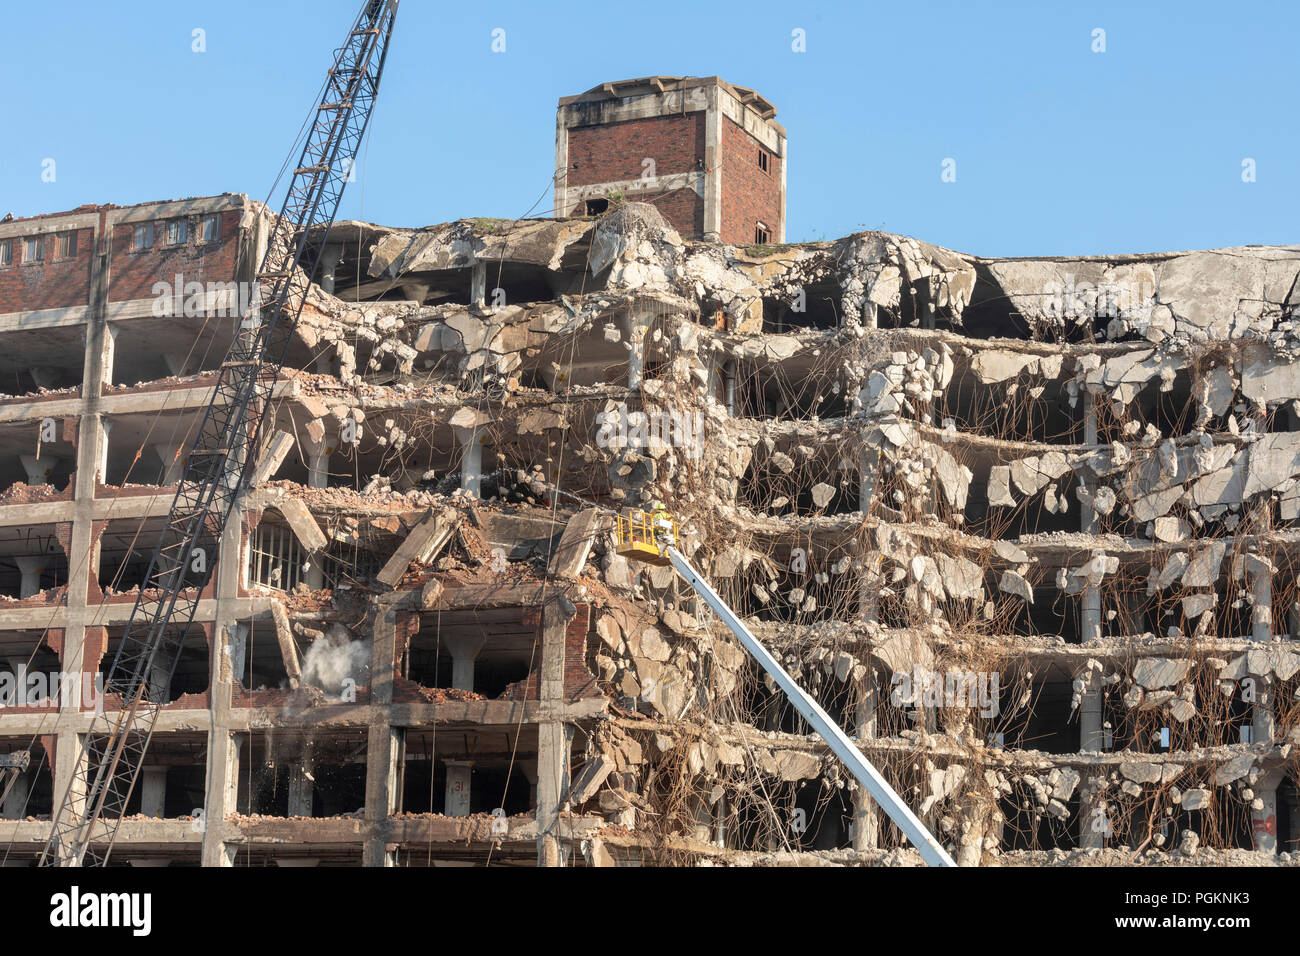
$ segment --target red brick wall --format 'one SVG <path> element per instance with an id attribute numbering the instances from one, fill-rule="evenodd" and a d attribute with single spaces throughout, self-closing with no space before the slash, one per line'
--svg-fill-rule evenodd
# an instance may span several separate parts
<path id="1" fill-rule="evenodd" d="M 72 307 L 86 305 L 90 295 L 90 280 L 94 249 L 94 229 L 77 229 L 77 248 L 75 257 L 57 259 L 58 244 L 56 234 L 45 234 L 39 237 L 44 245 L 44 261 L 39 264 L 25 264 L 23 260 L 25 241 L 21 236 L 0 241 L 11 243 L 12 263 L 7 266 L 0 265 L 0 313 Z"/>
<path id="2" fill-rule="evenodd" d="M 171 246 L 166 244 L 166 219 L 156 220 L 153 248 L 138 252 L 133 249 L 134 229 L 139 223 L 120 223 L 112 229 L 112 269 L 108 299 L 114 302 L 154 297 L 153 286 L 156 282 L 175 283 L 175 274 L 181 274 L 184 282 L 229 282 L 235 280 L 239 241 L 240 210 L 226 210 L 221 215 L 220 239 L 212 244 L 197 242 L 202 217 L 190 217 L 187 243 Z"/>
<path id="3" fill-rule="evenodd" d="M 644 171 L 643 160 L 650 157 L 655 163 L 655 175 L 662 176 L 702 170 L 704 158 L 705 114 L 701 111 L 678 115 L 631 120 L 599 126 L 577 127 L 568 131 L 568 185 L 574 187 L 641 178 Z M 678 189 L 669 194 L 638 193 L 630 198 L 654 203 L 669 222 L 687 239 L 700 239 L 703 228 L 703 199 L 690 189 Z M 568 214 L 581 214 L 583 210 L 576 205 Z"/>
<path id="4" fill-rule="evenodd" d="M 587 638 L 591 627 L 591 609 L 589 605 L 577 605 L 577 613 L 568 623 L 565 630 L 564 697 L 569 700 L 602 696 L 595 677 L 587 666 L 586 659 Z M 540 700 L 541 661 L 539 659 L 526 679 L 510 685 L 497 699 L 514 700 Z M 540 636 L 542 625 L 542 608 L 534 607 L 523 610 L 523 620 L 526 626 L 535 627 Z"/>
<path id="5" fill-rule="evenodd" d="M 759 142 L 728 118 L 723 117 L 721 131 L 722 161 L 722 187 L 721 238 L 723 242 L 738 245 L 749 245 L 755 243 L 755 223 L 761 221 L 769 227 L 770 242 L 775 243 L 780 233 L 780 191 L 782 158 L 770 153 L 768 170 L 764 171 L 758 164 Z"/>

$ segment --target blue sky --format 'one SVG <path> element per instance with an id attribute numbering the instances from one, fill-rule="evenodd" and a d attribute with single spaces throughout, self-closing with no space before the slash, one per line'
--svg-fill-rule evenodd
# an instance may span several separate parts
<path id="1" fill-rule="evenodd" d="M 1300 4 L 1292 2 L 1058 2 L 724 3 L 629 2 L 465 3 L 404 0 L 369 140 L 340 215 L 411 227 L 465 217 L 549 213 L 556 99 L 611 80 L 652 74 L 713 75 L 758 90 L 776 105 L 789 136 L 788 240 L 829 239 L 863 228 L 881 228 L 986 256 L 1113 253 L 1300 241 L 1300 133 L 1296 102 Z M 31 215 L 93 202 L 134 202 L 233 191 L 264 198 L 360 0 L 44 0 L 40 3 L 3 4 L 0 214 Z M 505 29 L 506 52 L 491 52 L 492 29 Z M 205 30 L 206 53 L 191 52 L 195 28 Z M 944 159 L 955 160 L 956 182 L 941 181 Z M 42 162 L 55 159 L 55 182 L 42 182 Z M 806 35 L 806 53 L 791 50 L 796 28 Z M 1105 30 L 1105 52 L 1093 52 L 1095 29 Z M 1241 180 L 1246 159 L 1254 160 L 1255 182 Z"/>

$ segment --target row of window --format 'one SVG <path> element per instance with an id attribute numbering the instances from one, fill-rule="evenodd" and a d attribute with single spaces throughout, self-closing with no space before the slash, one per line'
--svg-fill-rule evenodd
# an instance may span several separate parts
<path id="1" fill-rule="evenodd" d="M 149 222 L 135 225 L 133 235 L 132 251 L 142 251 L 152 248 L 159 237 L 165 245 L 184 245 L 189 239 L 189 219 L 171 219 L 159 223 Z M 220 214 L 201 217 L 199 223 L 198 242 L 217 242 L 220 238 Z"/>
<path id="2" fill-rule="evenodd" d="M 0 240 L 0 266 L 13 265 L 16 242 L 21 242 L 23 263 L 43 262 L 45 257 L 45 237 L 37 236 L 16 240 L 12 239 Z M 56 251 L 58 259 L 74 258 L 77 253 L 77 232 L 66 232 L 54 235 L 57 247 Z"/>
<path id="3" fill-rule="evenodd" d="M 149 222 L 134 226 L 132 251 L 142 251 L 154 247 L 156 236 L 161 236 L 165 245 L 184 245 L 189 239 L 189 219 L 171 219 L 159 223 Z M 16 245 L 21 242 L 22 262 L 27 263 L 43 262 L 45 258 L 46 236 L 36 236 L 19 239 L 0 239 L 0 266 L 11 266 L 14 261 Z M 57 259 L 76 258 L 78 245 L 78 233 L 73 231 L 54 234 Z M 219 241 L 221 232 L 221 218 L 219 214 L 202 217 L 199 222 L 198 240 L 206 243 Z"/>

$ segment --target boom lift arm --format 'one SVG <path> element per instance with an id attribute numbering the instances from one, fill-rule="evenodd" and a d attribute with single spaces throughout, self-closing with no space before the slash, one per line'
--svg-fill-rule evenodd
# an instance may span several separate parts
<path id="1" fill-rule="evenodd" d="M 675 546 L 675 526 L 665 512 L 659 511 L 652 517 L 618 518 L 619 552 L 658 564 L 669 563 L 681 577 L 709 606 L 717 616 L 736 636 L 749 653 L 775 682 L 800 713 L 917 849 L 929 866 L 953 867 L 957 864 L 843 730 L 810 695 L 804 691 Z"/>
<path id="2" fill-rule="evenodd" d="M 325 239 L 310 247 L 308 240 L 313 228 L 323 227 L 327 237 L 374 105 L 399 0 L 366 0 L 328 74 L 322 97 L 309 122 L 304 145 L 257 275 L 253 308 L 242 319 L 222 366 L 125 632 L 105 679 L 105 695 L 120 695 L 120 708 L 95 715 L 70 779 L 55 809 L 51 834 L 40 861 L 44 867 L 106 863 L 140 770 L 202 592 L 216 564 L 217 548 L 235 505 L 246 490 L 276 381 Z"/>

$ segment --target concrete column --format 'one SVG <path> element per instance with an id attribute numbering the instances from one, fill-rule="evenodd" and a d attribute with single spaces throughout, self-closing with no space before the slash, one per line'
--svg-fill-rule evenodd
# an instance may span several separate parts
<path id="1" fill-rule="evenodd" d="M 877 848 L 879 844 L 879 810 L 865 787 L 859 785 L 854 792 L 852 830 L 852 848 L 859 852 Z M 876 737 L 877 722 L 878 688 L 876 684 L 874 671 L 869 667 L 858 689 L 856 721 L 856 735 L 860 742 Z"/>
<path id="2" fill-rule="evenodd" d="M 481 488 L 482 458 L 482 447 L 476 429 L 457 429 L 457 437 L 460 441 L 462 450 L 461 471 L 461 488 L 476 497 L 480 496 Z"/>
<path id="3" fill-rule="evenodd" d="M 39 486 L 47 484 L 58 462 L 54 456 L 47 453 L 42 455 L 38 458 L 33 454 L 20 454 L 19 459 L 26 475 L 26 483 L 31 486 Z"/>
<path id="4" fill-rule="evenodd" d="M 172 441 L 153 443 L 152 447 L 160 460 L 161 467 L 158 484 L 163 485 L 170 485 L 179 482 L 182 476 L 184 466 L 181 443 Z"/>
<path id="5" fill-rule="evenodd" d="M 13 558 L 20 572 L 20 599 L 30 598 L 40 591 L 40 578 L 48 562 L 47 556 L 42 555 L 35 556 L 20 556 Z"/>
<path id="6" fill-rule="evenodd" d="M 313 815 L 314 781 L 308 767 L 298 764 L 290 767 L 288 787 L 288 815 L 309 817 Z"/>
<path id="7" fill-rule="evenodd" d="M 307 485 L 311 488 L 324 488 L 328 487 L 329 463 L 329 449 L 325 442 L 313 442 L 309 440 L 304 440 L 301 444 L 307 456 Z"/>
<path id="8" fill-rule="evenodd" d="M 452 688 L 474 692 L 474 677 L 476 657 L 486 643 L 487 635 L 482 633 L 459 635 L 449 638 L 444 637 L 442 642 L 448 649 L 453 659 Z"/>
<path id="9" fill-rule="evenodd" d="M 560 815 L 563 796 L 568 786 L 572 726 L 563 721 L 564 700 L 565 630 L 574 613 L 573 606 L 561 598 L 552 598 L 544 605 L 542 617 L 541 673 L 538 734 L 538 786 L 536 814 L 538 837 L 538 866 L 560 866 L 562 861 L 561 832 L 563 825 Z"/>
<path id="10" fill-rule="evenodd" d="M 445 760 L 446 780 L 444 814 L 450 817 L 464 817 L 470 815 L 473 760 Z"/>
<path id="11" fill-rule="evenodd" d="M 401 593 L 378 598 L 371 659 L 370 692 L 370 720 L 366 759 L 366 795 L 365 812 L 366 830 L 363 845 L 362 865 L 369 867 L 393 866 L 395 858 L 388 845 L 389 820 L 397 805 L 403 745 L 403 729 L 392 725 L 391 710 L 395 669 L 397 617 L 396 604 L 405 599 Z"/>
<path id="12" fill-rule="evenodd" d="M 336 272 L 343 250 L 343 245 L 339 243 L 328 243 L 322 248 L 319 266 L 319 285 L 322 290 L 331 294 L 335 293 Z"/>
<path id="13" fill-rule="evenodd" d="M 101 439 L 96 467 L 96 473 L 98 480 L 102 483 L 107 483 L 107 460 L 109 452 L 110 436 L 113 423 L 106 417 L 100 417 Z"/>
<path id="14" fill-rule="evenodd" d="M 321 555 L 319 553 L 311 555 L 307 559 L 305 581 L 308 588 L 312 590 L 321 590 L 324 586 L 323 568 L 321 562 Z"/>
<path id="15" fill-rule="evenodd" d="M 1100 805 L 1100 794 L 1095 778 L 1087 777 L 1079 784 L 1078 846 L 1082 849 L 1094 849 L 1103 847 L 1109 826 L 1105 819 L 1103 810 Z"/>
<path id="16" fill-rule="evenodd" d="M 478 309 L 484 309 L 486 305 L 486 263 L 481 261 L 473 263 L 471 274 L 471 282 L 470 305 Z"/>
<path id="17" fill-rule="evenodd" d="M 147 766 L 142 768 L 141 779 L 141 813 L 147 817 L 165 817 L 165 797 L 167 768 L 162 766 Z"/>
<path id="18" fill-rule="evenodd" d="M 645 317 L 637 314 L 630 310 L 627 317 L 627 341 L 630 346 L 629 363 L 628 388 L 633 391 L 639 391 L 643 380 L 645 335 L 648 324 Z"/>
<path id="19" fill-rule="evenodd" d="M 718 87 L 709 87 L 706 91 L 706 102 L 704 140 L 704 197 L 703 237 L 705 241 L 720 242 L 722 223 L 722 125 L 724 121 L 721 110 Z M 782 155 L 781 160 L 783 171 L 785 159 Z M 782 215 L 781 229 L 784 224 Z"/>
<path id="20" fill-rule="evenodd" d="M 94 385 L 93 395 L 97 397 L 102 389 L 103 384 L 112 383 L 114 377 L 116 354 L 116 339 L 121 329 L 121 326 L 105 324 L 101 345 L 101 360 L 98 377 Z M 87 387 L 89 380 L 83 383 L 83 397 L 91 397 L 92 393 Z"/>
<path id="21" fill-rule="evenodd" d="M 1254 849 L 1262 853 L 1274 854 L 1278 853 L 1277 828 L 1277 810 L 1278 800 L 1277 789 L 1282 779 L 1283 774 L 1281 770 L 1272 770 L 1260 775 L 1253 786 L 1254 794 L 1251 809 L 1251 829 Z"/>

